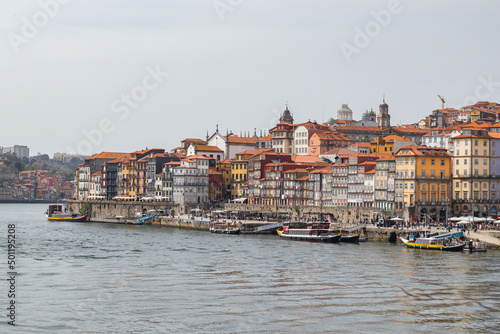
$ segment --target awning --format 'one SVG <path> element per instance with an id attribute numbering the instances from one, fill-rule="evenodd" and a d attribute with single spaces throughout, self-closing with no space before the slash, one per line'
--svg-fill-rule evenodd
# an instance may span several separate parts
<path id="1" fill-rule="evenodd" d="M 233 202 L 243 202 L 248 199 L 246 198 L 238 198 L 233 200 L 235 201 Z"/>

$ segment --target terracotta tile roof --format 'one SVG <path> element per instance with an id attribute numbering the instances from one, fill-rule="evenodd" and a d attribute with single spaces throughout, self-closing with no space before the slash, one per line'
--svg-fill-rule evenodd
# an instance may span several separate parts
<path id="1" fill-rule="evenodd" d="M 226 140 L 230 143 L 249 144 L 256 144 L 257 140 L 256 138 L 248 137 L 240 137 L 236 135 L 228 135 L 230 136 L 225 136 Z"/>
<path id="2" fill-rule="evenodd" d="M 363 143 L 357 143 L 350 146 L 355 147 L 364 147 L 368 148 L 370 147 L 370 143 L 366 142 L 361 142 Z"/>
<path id="3" fill-rule="evenodd" d="M 163 150 L 164 152 L 164 149 L 158 148 L 151 148 L 153 149 L 148 149 L 140 150 L 132 152 L 132 153 L 137 154 L 146 154 L 151 151 L 158 150 Z"/>
<path id="4" fill-rule="evenodd" d="M 259 139 L 256 140 L 258 141 L 270 141 L 272 139 L 272 135 L 270 134 L 266 136 Z"/>
<path id="5" fill-rule="evenodd" d="M 293 162 L 298 163 L 324 163 L 326 162 L 316 156 L 302 155 L 291 156 Z"/>
<path id="6" fill-rule="evenodd" d="M 393 127 L 394 130 L 399 131 L 405 133 L 419 133 L 424 134 L 429 132 L 429 130 L 422 129 L 416 128 L 397 127 L 396 127 Z"/>
<path id="7" fill-rule="evenodd" d="M 390 135 L 383 138 L 383 139 L 387 141 L 396 141 L 413 142 L 408 138 L 402 137 L 397 135 Z"/>
<path id="8" fill-rule="evenodd" d="M 488 133 L 490 137 L 497 139 L 500 139 L 500 132 L 490 132 Z"/>
<path id="9" fill-rule="evenodd" d="M 247 150 L 236 153 L 236 155 L 244 155 L 253 156 L 259 154 L 270 152 L 273 150 L 269 148 L 270 149 L 261 149 Z"/>
<path id="10" fill-rule="evenodd" d="M 350 130 L 357 131 L 372 132 L 381 131 L 381 129 L 377 126 L 359 126 L 347 125 L 345 126 L 341 126 L 336 129 L 339 130 Z"/>
<path id="11" fill-rule="evenodd" d="M 103 159 L 117 159 L 115 158 L 125 157 L 129 158 L 130 157 L 130 153 L 112 152 L 102 152 L 98 154 L 87 158 L 84 160 Z"/>
<path id="12" fill-rule="evenodd" d="M 214 159 L 212 158 L 200 155 L 190 155 L 192 156 L 187 156 L 185 159 L 185 160 L 190 159 L 203 159 L 205 160 Z"/>
<path id="13" fill-rule="evenodd" d="M 406 156 L 410 154 L 403 154 L 402 151 L 405 150 L 409 150 L 413 152 L 413 155 L 418 156 L 440 157 L 452 157 L 452 155 L 448 153 L 446 148 L 440 148 L 430 147 L 418 145 L 411 145 L 403 147 L 395 154 L 398 156 Z M 440 151 L 444 152 L 442 153 L 444 154 L 439 154 Z M 432 151 L 434 151 L 434 154 L 432 154 Z"/>
<path id="14" fill-rule="evenodd" d="M 223 152 L 223 150 L 222 150 L 216 146 L 204 145 L 198 145 L 196 149 L 198 151 L 216 152 Z"/>
<path id="15" fill-rule="evenodd" d="M 298 169 L 293 169 L 283 172 L 286 173 L 308 173 L 308 170 L 305 168 L 296 168 Z"/>
<path id="16" fill-rule="evenodd" d="M 326 155 L 330 155 L 335 154 L 340 156 L 341 155 L 349 155 L 356 154 L 357 152 L 346 148 L 338 147 L 340 148 L 335 148 L 331 150 L 321 154 L 319 154 L 323 156 Z"/>
<path id="17" fill-rule="evenodd" d="M 201 139 L 195 138 L 187 138 L 181 141 L 182 142 L 187 142 L 185 141 L 192 142 L 196 142 L 205 143 L 205 141 Z"/>
<path id="18" fill-rule="evenodd" d="M 395 161 L 395 156 L 391 154 L 391 156 L 387 157 L 382 157 L 376 160 L 377 161 Z"/>
<path id="19" fill-rule="evenodd" d="M 103 174 L 101 173 L 103 172 L 100 171 L 96 172 L 90 175 L 93 176 L 97 176 Z"/>

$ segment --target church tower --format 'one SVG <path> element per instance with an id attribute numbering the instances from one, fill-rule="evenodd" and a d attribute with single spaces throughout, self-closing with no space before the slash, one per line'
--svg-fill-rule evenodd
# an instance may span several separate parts
<path id="1" fill-rule="evenodd" d="M 294 119 L 293 118 L 293 117 L 288 109 L 288 104 L 286 104 L 286 108 L 281 116 L 279 120 L 280 122 L 281 123 L 285 122 L 283 123 L 293 124 Z"/>
<path id="2" fill-rule="evenodd" d="M 352 121 L 353 119 L 353 114 L 352 110 L 348 107 L 348 104 L 342 104 L 342 108 L 337 111 L 337 119 L 339 120 Z"/>
<path id="3" fill-rule="evenodd" d="M 379 107 L 379 113 L 377 117 L 377 124 L 379 128 L 383 130 L 384 129 L 390 128 L 390 116 L 388 112 L 388 106 L 385 101 L 385 97 L 384 96 L 383 102 Z"/>

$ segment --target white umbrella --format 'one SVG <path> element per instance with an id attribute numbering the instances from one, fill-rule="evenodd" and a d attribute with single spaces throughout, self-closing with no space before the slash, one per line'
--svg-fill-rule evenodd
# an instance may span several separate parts
<path id="1" fill-rule="evenodd" d="M 405 220 L 402 218 L 396 217 L 389 220 L 396 221 L 401 221 Z"/>

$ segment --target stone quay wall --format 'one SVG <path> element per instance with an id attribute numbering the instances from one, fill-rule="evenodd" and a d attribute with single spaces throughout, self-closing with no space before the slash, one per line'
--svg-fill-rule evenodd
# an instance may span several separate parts
<path id="1" fill-rule="evenodd" d="M 208 221 L 204 221 L 189 219 L 185 219 L 166 217 L 157 217 L 151 220 L 151 225 L 158 225 L 178 228 L 187 229 L 198 230 L 209 231 L 209 225 Z"/>
<path id="2" fill-rule="evenodd" d="M 89 219 L 93 219 L 106 216 L 106 217 L 113 216 L 111 217 L 121 216 L 125 218 L 133 219 L 136 218 L 136 213 L 148 212 L 150 210 L 163 210 L 168 207 L 176 211 L 176 207 L 170 202 L 141 202 L 133 201 L 129 202 L 121 201 L 104 201 L 100 200 L 94 201 L 89 201 L 69 200 L 67 205 L 70 212 L 80 212 L 85 202 L 89 204 L 88 213 Z"/>

